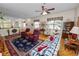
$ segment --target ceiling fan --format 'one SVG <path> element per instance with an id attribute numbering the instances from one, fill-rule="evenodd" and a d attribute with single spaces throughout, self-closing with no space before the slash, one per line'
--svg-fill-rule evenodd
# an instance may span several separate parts
<path id="1" fill-rule="evenodd" d="M 45 5 L 44 3 L 41 7 L 42 11 L 35 11 L 37 12 L 41 12 L 41 15 L 45 15 L 51 13 L 49 12 L 56 9 L 54 8 L 52 8 L 48 9 Z"/>

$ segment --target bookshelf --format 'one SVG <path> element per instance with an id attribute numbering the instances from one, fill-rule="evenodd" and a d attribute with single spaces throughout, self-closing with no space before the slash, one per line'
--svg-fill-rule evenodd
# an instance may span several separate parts
<path id="1" fill-rule="evenodd" d="M 63 33 L 70 33 L 70 31 L 74 25 L 74 22 L 72 21 L 68 22 L 64 22 L 64 26 Z"/>

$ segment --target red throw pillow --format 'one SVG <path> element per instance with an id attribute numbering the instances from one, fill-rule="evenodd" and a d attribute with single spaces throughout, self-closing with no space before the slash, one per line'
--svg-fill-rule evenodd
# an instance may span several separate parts
<path id="1" fill-rule="evenodd" d="M 43 49 L 47 47 L 48 46 L 42 46 L 44 47 L 39 46 L 41 47 L 38 47 L 38 52 L 39 52 Z"/>
<path id="2" fill-rule="evenodd" d="M 54 36 L 50 36 L 50 41 L 54 41 Z"/>

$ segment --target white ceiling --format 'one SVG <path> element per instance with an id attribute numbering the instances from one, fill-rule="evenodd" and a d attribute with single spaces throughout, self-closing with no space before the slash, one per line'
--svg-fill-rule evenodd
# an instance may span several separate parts
<path id="1" fill-rule="evenodd" d="M 37 10 L 41 10 L 41 6 L 44 4 L 41 3 L 0 3 L 0 7 L 4 9 L 5 11 L 4 12 L 6 15 L 14 17 L 27 18 L 31 17 L 40 16 L 40 12 L 34 12 Z M 46 3 L 47 8 L 51 8 L 54 7 L 56 9 L 53 11 L 51 11 L 51 13 L 58 12 L 71 9 L 74 8 L 79 5 L 79 4 L 75 3 Z"/>

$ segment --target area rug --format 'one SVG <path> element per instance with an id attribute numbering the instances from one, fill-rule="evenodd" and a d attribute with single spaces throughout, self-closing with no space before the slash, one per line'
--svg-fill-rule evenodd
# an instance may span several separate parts
<path id="1" fill-rule="evenodd" d="M 39 40 L 34 42 L 31 42 L 26 39 L 20 38 L 18 38 L 12 41 L 13 44 L 19 51 L 27 53 L 29 51 L 33 48 L 38 44 L 41 43 Z"/>
<path id="2" fill-rule="evenodd" d="M 11 56 L 18 56 L 17 52 L 16 52 L 10 43 L 9 40 L 5 40 L 5 43 L 8 49 Z"/>

